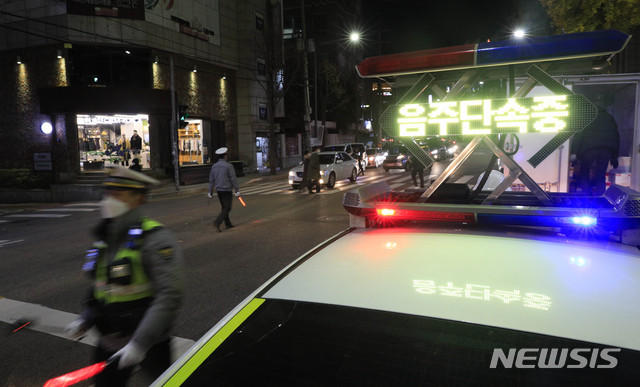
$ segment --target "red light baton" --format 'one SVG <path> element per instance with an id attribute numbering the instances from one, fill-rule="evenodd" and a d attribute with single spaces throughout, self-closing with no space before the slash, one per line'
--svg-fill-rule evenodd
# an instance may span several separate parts
<path id="1" fill-rule="evenodd" d="M 49 380 L 44 384 L 44 387 L 62 387 L 69 386 L 90 378 L 100 373 L 105 369 L 107 365 L 107 361 L 103 361 L 87 367 L 71 372 Z"/>
<path id="2" fill-rule="evenodd" d="M 246 204 L 245 203 L 239 194 L 240 193 L 236 193 L 235 196 L 238 198 L 242 205 L 246 207 Z"/>

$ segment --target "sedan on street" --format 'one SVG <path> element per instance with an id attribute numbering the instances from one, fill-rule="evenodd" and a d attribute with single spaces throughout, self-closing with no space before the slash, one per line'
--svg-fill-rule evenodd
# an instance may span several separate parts
<path id="1" fill-rule="evenodd" d="M 330 189 L 334 187 L 337 181 L 347 179 L 352 182 L 355 182 L 358 174 L 357 169 L 357 161 L 345 152 L 337 152 L 327 151 L 318 153 L 320 164 L 320 173 L 321 177 L 320 184 Z M 295 189 L 299 189 L 303 178 L 303 168 L 302 163 L 289 170 L 288 183 Z"/>

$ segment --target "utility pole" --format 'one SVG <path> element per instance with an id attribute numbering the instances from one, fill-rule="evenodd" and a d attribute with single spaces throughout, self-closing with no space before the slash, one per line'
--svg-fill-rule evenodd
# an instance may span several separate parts
<path id="1" fill-rule="evenodd" d="M 175 97 L 174 78 L 174 67 L 173 58 L 174 57 L 170 56 L 170 80 L 171 102 L 171 115 L 170 126 L 171 134 L 172 150 L 174 171 L 174 175 L 176 190 L 179 190 L 179 157 L 177 143 L 177 138 L 176 134 L 177 130 L 177 113 Z"/>
<path id="2" fill-rule="evenodd" d="M 310 127 L 310 101 L 308 65 L 308 45 L 306 32 L 305 13 L 305 9 L 304 0 L 301 0 L 301 15 L 303 47 L 303 63 L 304 79 L 305 107 L 304 118 L 305 132 L 307 136 L 307 142 L 308 140 L 307 148 L 311 148 Z"/>

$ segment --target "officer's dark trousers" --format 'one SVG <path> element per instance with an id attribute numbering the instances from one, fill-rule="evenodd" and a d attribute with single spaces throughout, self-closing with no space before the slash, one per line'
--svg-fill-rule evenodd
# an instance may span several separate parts
<path id="1" fill-rule="evenodd" d="M 414 186 L 418 186 L 417 179 L 417 175 L 416 177 L 417 174 L 420 180 L 420 187 L 424 189 L 424 169 L 412 169 L 411 171 L 411 175 L 414 185 Z"/>
<path id="2" fill-rule="evenodd" d="M 136 381 L 140 382 L 144 385 L 149 385 L 167 369 L 171 363 L 170 338 L 151 347 L 140 365 L 140 369 L 134 377 Z M 118 361 L 114 360 L 104 371 L 94 377 L 95 387 L 101 387 L 126 386 L 134 368 L 130 368 L 121 370 L 118 369 Z M 96 349 L 96 361 L 100 362 L 108 359 L 114 354 L 98 346 Z"/>
<path id="3" fill-rule="evenodd" d="M 223 221 L 227 227 L 233 226 L 229 218 L 229 214 L 231 210 L 232 206 L 232 191 L 216 191 L 221 205 L 221 211 L 218 216 L 214 222 L 214 225 L 217 227 L 221 225 Z"/>
<path id="4" fill-rule="evenodd" d="M 586 150 L 586 151 L 579 155 L 580 164 L 579 183 L 583 194 L 590 195 L 600 195 L 604 193 L 606 188 L 606 171 L 608 167 L 611 156 L 611 149 L 603 147 L 599 147 Z M 595 172 L 593 178 L 590 177 L 591 167 L 595 162 Z M 595 191 L 591 189 L 595 186 Z"/>

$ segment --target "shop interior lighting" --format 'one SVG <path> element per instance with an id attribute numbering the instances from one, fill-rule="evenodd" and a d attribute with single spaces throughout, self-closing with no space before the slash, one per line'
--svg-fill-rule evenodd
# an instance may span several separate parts
<path id="1" fill-rule="evenodd" d="M 18 64 L 22 64 L 21 58 L 22 57 L 18 56 L 17 57 L 16 63 Z"/>
<path id="2" fill-rule="evenodd" d="M 61 50 L 57 50 L 57 57 L 58 59 L 62 59 L 62 54 Z"/>

